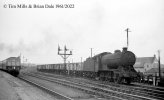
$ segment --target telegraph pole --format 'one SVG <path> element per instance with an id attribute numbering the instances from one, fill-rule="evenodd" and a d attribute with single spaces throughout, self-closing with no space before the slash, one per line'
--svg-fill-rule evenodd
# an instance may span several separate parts
<path id="1" fill-rule="evenodd" d="M 81 66 L 82 66 L 82 56 L 81 58 Z M 81 68 L 82 68 L 82 67 L 81 67 Z"/>
<path id="2" fill-rule="evenodd" d="M 160 50 L 158 50 L 158 58 L 159 70 L 159 80 L 161 80 L 161 75 L 160 62 Z"/>
<path id="3" fill-rule="evenodd" d="M 21 56 L 21 52 L 19 57 L 20 61 L 20 67 L 22 68 Z"/>
<path id="4" fill-rule="evenodd" d="M 60 48 L 58 44 L 58 55 L 59 55 L 63 58 L 64 62 L 64 69 L 66 69 L 66 60 L 71 54 L 72 56 L 72 51 L 66 48 L 66 47 L 65 45 L 63 50 L 61 49 Z M 64 50 L 64 52 L 62 53 L 59 52 L 62 51 Z M 70 53 L 67 53 L 67 51 L 70 51 L 68 52 Z"/>
<path id="5" fill-rule="evenodd" d="M 91 59 L 92 57 L 92 49 L 94 48 L 91 48 Z"/>
<path id="6" fill-rule="evenodd" d="M 81 64 L 82 62 L 82 56 L 81 58 Z"/>
<path id="7" fill-rule="evenodd" d="M 21 52 L 19 57 L 20 59 L 20 64 L 21 62 Z"/>
<path id="8" fill-rule="evenodd" d="M 128 27 L 125 31 L 127 32 L 127 50 L 129 45 L 128 33 L 128 32 L 132 32 L 128 30 L 130 29 Z"/>

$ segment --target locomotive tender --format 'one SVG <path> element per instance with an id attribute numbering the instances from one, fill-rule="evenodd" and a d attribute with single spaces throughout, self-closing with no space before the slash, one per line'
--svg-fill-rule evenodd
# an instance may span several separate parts
<path id="1" fill-rule="evenodd" d="M 104 52 L 97 55 L 91 58 L 87 58 L 86 61 L 79 63 L 67 63 L 65 67 L 64 64 L 52 64 L 38 65 L 37 67 L 39 71 L 49 72 L 61 74 L 67 74 L 75 76 L 83 77 L 87 77 L 96 79 L 108 81 L 112 81 L 117 83 L 121 83 L 125 82 L 129 84 L 137 75 L 136 71 L 135 71 L 133 66 L 135 63 L 136 59 L 135 54 L 130 51 L 127 51 L 127 48 L 123 48 L 122 52 L 119 50 L 115 50 L 115 52 L 113 54 L 109 52 Z"/>
<path id="2" fill-rule="evenodd" d="M 20 57 L 9 57 L 11 58 L 7 58 L 7 59 L 0 62 L 0 69 L 4 71 L 9 73 L 14 76 L 18 76 L 19 74 L 19 72 L 21 68 L 21 62 Z"/>

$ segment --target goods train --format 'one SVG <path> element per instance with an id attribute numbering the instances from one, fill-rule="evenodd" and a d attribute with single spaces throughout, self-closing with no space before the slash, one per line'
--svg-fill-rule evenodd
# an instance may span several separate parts
<path id="1" fill-rule="evenodd" d="M 37 69 L 40 71 L 56 73 L 60 74 L 64 74 L 76 76 L 83 77 L 92 78 L 105 81 L 110 81 L 118 83 L 126 83 L 130 84 L 132 80 L 136 77 L 137 77 L 137 73 L 134 68 L 133 65 L 135 64 L 136 58 L 134 53 L 130 51 L 127 51 L 127 48 L 123 48 L 123 51 L 117 50 L 116 49 L 114 53 L 106 52 L 104 52 L 94 56 L 94 57 L 87 58 L 86 61 L 78 63 L 74 63 L 58 64 L 51 64 L 37 65 Z"/>
<path id="2" fill-rule="evenodd" d="M 21 62 L 20 57 L 12 57 L 8 58 L 2 61 L 0 61 L 0 69 L 4 71 L 9 73 L 14 76 L 18 76 L 19 74 L 19 72 L 21 68 Z"/>

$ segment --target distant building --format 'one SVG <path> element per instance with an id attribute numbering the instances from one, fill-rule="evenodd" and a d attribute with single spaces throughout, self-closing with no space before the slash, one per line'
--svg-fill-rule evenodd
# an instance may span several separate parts
<path id="1" fill-rule="evenodd" d="M 136 62 L 134 66 L 135 70 L 138 72 L 140 72 L 144 74 L 147 74 L 151 72 L 152 73 L 156 73 L 156 72 L 158 69 L 158 61 L 155 55 L 152 57 L 137 57 Z M 162 63 L 161 65 L 161 69 L 164 68 L 164 66 Z M 164 70 L 161 70 L 161 73 L 164 73 L 162 71 Z M 152 71 L 149 71 L 150 70 Z M 158 72 L 157 73 L 158 75 Z"/>
<path id="2" fill-rule="evenodd" d="M 148 75 L 159 76 L 159 68 L 152 68 L 144 73 L 146 74 L 144 75 Z M 161 75 L 163 78 L 164 76 L 164 65 L 161 65 L 161 71 L 160 69 Z"/>

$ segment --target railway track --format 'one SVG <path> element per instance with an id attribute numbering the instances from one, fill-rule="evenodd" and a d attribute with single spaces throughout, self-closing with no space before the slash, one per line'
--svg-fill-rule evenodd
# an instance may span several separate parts
<path id="1" fill-rule="evenodd" d="M 164 91 L 164 87 L 160 87 L 148 85 L 140 83 L 135 83 L 131 84 L 134 85 L 138 87 L 145 88 L 154 89 L 152 90 L 160 91 Z"/>
<path id="2" fill-rule="evenodd" d="M 110 82 L 105 83 L 105 82 L 100 83 L 90 82 L 92 81 L 88 82 L 88 83 L 93 84 L 107 88 L 115 90 L 115 89 L 121 91 L 131 94 L 143 96 L 150 98 L 158 99 L 162 99 L 163 100 L 164 98 L 164 94 L 163 96 L 164 92 L 164 91 L 154 89 L 154 88 L 147 87 L 141 86 L 136 86 L 132 85 L 134 86 L 128 85 L 118 84 L 108 83 Z"/>
<path id="3" fill-rule="evenodd" d="M 115 86 L 115 84 L 113 85 L 114 84 L 111 85 L 102 83 L 88 82 L 88 84 L 93 84 L 97 86 L 104 87 L 104 88 L 113 90 L 123 92 L 133 96 L 133 95 L 137 95 L 143 97 L 153 99 L 160 99 L 158 100 L 163 99 L 164 99 L 164 96 L 163 93 L 164 95 L 163 91 L 159 91 L 142 88 L 130 86 L 130 87 L 126 85 L 121 85 Z"/>
<path id="4" fill-rule="evenodd" d="M 108 85 L 108 87 L 101 84 L 101 85 L 97 83 L 92 84 L 94 83 L 80 82 L 76 82 L 73 80 L 69 80 L 71 81 L 56 78 L 52 77 L 48 77 L 41 75 L 37 75 L 39 76 L 33 75 L 38 78 L 42 78 L 52 82 L 58 82 L 56 83 L 60 84 L 74 88 L 79 89 L 86 92 L 91 94 L 93 95 L 97 95 L 103 98 L 114 99 L 122 99 L 120 100 L 125 99 L 136 100 L 140 100 L 144 99 L 145 100 L 150 100 L 155 99 L 157 98 L 148 97 L 137 95 L 131 94 L 126 91 L 122 89 L 123 90 L 119 89 L 116 89 L 116 87 L 113 87 L 112 90 L 110 86 L 110 89 Z M 34 76 L 31 74 L 30 74 L 30 75 Z"/>
<path id="5" fill-rule="evenodd" d="M 23 80 L 41 89 L 49 93 L 54 96 L 55 96 L 56 99 L 63 100 L 75 100 L 65 95 L 61 94 L 49 89 L 44 86 L 38 84 L 29 80 L 22 77 L 19 77 L 19 79 Z"/>
<path id="6" fill-rule="evenodd" d="M 65 86 L 71 88 L 77 89 L 84 92 L 89 94 L 96 99 L 101 100 L 101 99 L 105 100 L 103 99 L 117 100 L 126 100 L 118 97 L 108 95 L 102 92 L 96 92 L 96 91 L 91 89 L 87 87 L 85 87 L 81 85 L 76 84 L 76 85 L 70 82 L 65 81 L 61 80 L 57 80 L 50 78 L 42 76 L 29 74 L 25 73 L 27 74 L 24 73 L 24 75 L 34 77 L 38 79 L 45 80 L 53 83 L 57 83 L 57 84 Z"/>
<path id="7" fill-rule="evenodd" d="M 141 97 L 145 97 L 145 99 L 156 99 L 163 100 L 164 98 L 164 91 L 153 89 L 155 88 L 159 88 L 157 87 L 153 87 L 153 88 L 141 86 L 132 86 L 120 84 L 107 83 L 107 84 L 104 82 L 93 81 L 89 81 L 84 79 L 80 79 L 76 78 L 76 80 L 69 77 L 64 77 L 62 78 L 67 78 L 67 80 L 73 81 L 79 83 L 79 82 L 81 83 L 90 84 L 90 85 L 102 88 L 105 88 L 107 90 L 111 90 L 116 91 L 127 94 L 127 95 L 132 96 L 137 96 L 143 98 Z M 41 73 L 42 74 L 46 75 L 50 77 L 54 77 L 54 75 Z"/>

